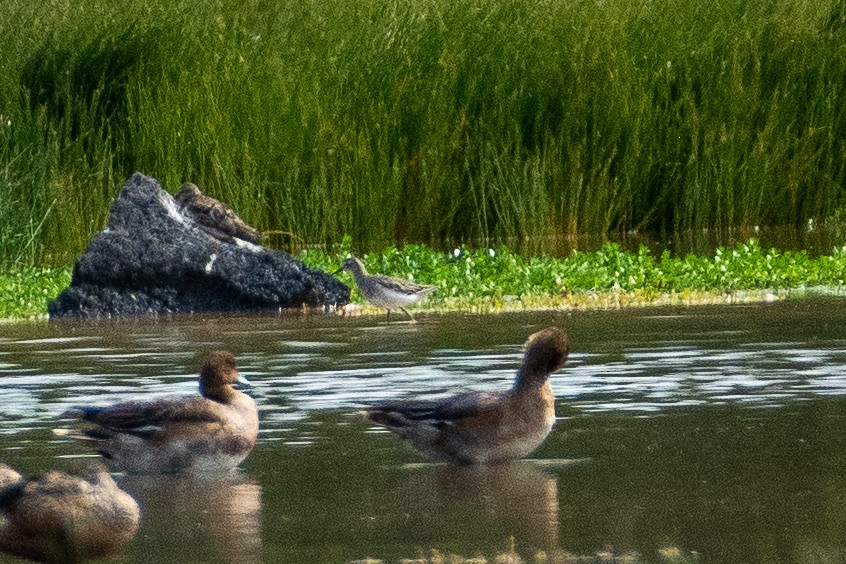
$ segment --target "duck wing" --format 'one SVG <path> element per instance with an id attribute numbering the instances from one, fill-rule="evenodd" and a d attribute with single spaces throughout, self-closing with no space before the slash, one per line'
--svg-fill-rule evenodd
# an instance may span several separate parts
<path id="1" fill-rule="evenodd" d="M 418 426 L 425 426 L 440 429 L 470 419 L 484 416 L 497 410 L 503 401 L 506 392 L 469 392 L 439 400 L 415 400 L 407 401 L 399 400 L 383 402 L 366 409 L 366 415 L 373 422 L 394 429 Z"/>
<path id="2" fill-rule="evenodd" d="M 108 430 L 132 434 L 144 438 L 152 435 L 166 425 L 185 423 L 208 423 L 223 422 L 216 409 L 210 409 L 210 400 L 200 397 L 174 397 L 172 398 L 162 398 L 155 401 L 130 401 L 106 407 L 76 407 L 65 413 Z"/>
<path id="3" fill-rule="evenodd" d="M 12 484 L 0 489 L 0 509 L 6 510 L 22 500 L 25 496 L 36 495 L 33 501 L 29 502 L 28 509 L 32 509 L 43 505 L 40 500 L 46 500 L 48 504 L 50 500 L 64 496 L 85 495 L 91 491 L 91 484 L 81 478 L 57 471 L 49 471 L 36 477 L 30 479 L 22 477 Z"/>

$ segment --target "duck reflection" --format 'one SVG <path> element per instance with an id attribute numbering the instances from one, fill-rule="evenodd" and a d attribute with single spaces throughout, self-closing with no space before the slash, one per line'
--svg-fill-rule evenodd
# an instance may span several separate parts
<path id="1" fill-rule="evenodd" d="M 261 563 L 262 489 L 258 483 L 242 473 L 221 477 L 207 478 L 172 475 L 142 476 L 126 476 L 120 485 L 136 498 L 142 508 L 144 519 L 141 532 L 133 548 L 135 553 L 143 556 L 143 561 L 216 562 Z"/>
<path id="2" fill-rule="evenodd" d="M 459 543 L 477 547 L 487 545 L 501 549 L 507 539 L 513 538 L 517 546 L 523 549 L 552 550 L 558 547 L 559 514 L 558 485 L 556 476 L 544 470 L 536 460 L 521 460 L 497 465 L 470 467 L 431 464 L 406 466 L 401 469 L 406 475 L 397 488 L 389 493 L 386 506 L 393 508 L 388 517 L 406 522 L 414 537 L 425 543 L 438 542 L 452 538 Z M 420 538 L 420 534 L 431 535 L 428 539 Z"/>

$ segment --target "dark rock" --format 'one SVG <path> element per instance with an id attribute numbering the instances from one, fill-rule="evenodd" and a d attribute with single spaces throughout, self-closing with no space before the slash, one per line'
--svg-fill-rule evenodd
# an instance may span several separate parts
<path id="1" fill-rule="evenodd" d="M 242 240 L 222 229 L 200 223 L 188 209 L 180 209 L 175 200 L 152 178 L 136 172 L 126 183 L 112 206 L 107 228 L 95 235 L 75 265 L 71 283 L 48 307 L 50 317 L 103 317 L 149 315 L 185 312 L 219 312 L 274 311 L 287 308 L 316 307 L 332 308 L 349 303 L 350 288 L 323 272 L 310 268 L 284 252 L 264 248 Z"/>

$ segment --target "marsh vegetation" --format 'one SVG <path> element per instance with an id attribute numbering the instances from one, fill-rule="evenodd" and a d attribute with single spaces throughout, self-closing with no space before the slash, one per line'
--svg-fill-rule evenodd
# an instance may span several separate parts
<path id="1" fill-rule="evenodd" d="M 188 179 L 229 204 L 260 230 L 277 232 L 282 248 L 336 244 L 349 233 L 361 251 L 420 243 L 443 249 L 461 244 L 496 245 L 509 238 L 538 241 L 554 236 L 790 224 L 834 216 L 843 208 L 846 173 L 846 7 L 842 0 L 571 1 L 473 0 L 270 2 L 263 0 L 224 2 L 145 0 L 71 2 L 8 0 L 0 5 L 0 219 L 0 263 L 66 267 L 104 224 L 109 204 L 124 180 L 136 169 L 158 178 L 171 192 Z"/>
<path id="2" fill-rule="evenodd" d="M 769 300 L 807 293 L 842 293 L 846 280 L 846 246 L 834 248 L 830 254 L 811 256 L 807 251 L 785 251 L 763 248 L 755 238 L 732 247 L 720 247 L 710 256 L 693 255 L 675 256 L 667 250 L 658 256 L 643 246 L 636 252 L 624 251 L 618 244 L 608 243 L 593 252 L 574 252 L 563 259 L 541 254 L 527 258 L 506 248 L 469 249 L 459 248 L 444 253 L 422 245 L 409 245 L 402 248 L 391 247 L 365 256 L 364 261 L 369 271 L 434 285 L 438 288 L 423 304 L 413 306 L 426 310 L 492 312 L 533 309 L 600 309 L 657 304 L 685 304 Z M 46 304 L 70 283 L 71 268 L 14 268 L 0 271 L 0 318 L 37 318 L 46 316 Z M 328 272 L 335 271 L 351 251 L 351 241 L 347 238 L 330 252 L 306 249 L 296 256 L 305 263 Z M 339 275 L 352 289 L 352 301 L 360 305 L 365 303 L 348 273 Z M 364 312 L 385 313 L 380 308 L 366 308 Z"/>

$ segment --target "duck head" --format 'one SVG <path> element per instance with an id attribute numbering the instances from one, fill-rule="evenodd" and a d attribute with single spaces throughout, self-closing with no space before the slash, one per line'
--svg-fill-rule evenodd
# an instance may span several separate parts
<path id="1" fill-rule="evenodd" d="M 550 375 L 562 367 L 569 354 L 569 338 L 565 331 L 556 327 L 549 327 L 533 334 L 529 337 L 524 346 L 524 359 L 518 374 L 517 386 L 521 387 L 537 383 L 542 385 Z"/>
<path id="2" fill-rule="evenodd" d="M 234 355 L 228 351 L 215 351 L 201 369 L 199 381 L 200 392 L 202 396 L 216 401 L 225 402 L 231 398 L 236 392 L 233 386 L 236 382 L 247 383 L 249 382 L 238 374 Z"/>

